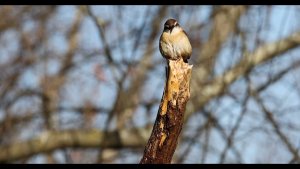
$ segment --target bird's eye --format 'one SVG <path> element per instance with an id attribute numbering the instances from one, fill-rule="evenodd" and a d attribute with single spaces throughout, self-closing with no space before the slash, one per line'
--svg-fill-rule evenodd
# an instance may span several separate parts
<path id="1" fill-rule="evenodd" d="M 165 25 L 165 28 L 169 28 L 169 25 Z"/>

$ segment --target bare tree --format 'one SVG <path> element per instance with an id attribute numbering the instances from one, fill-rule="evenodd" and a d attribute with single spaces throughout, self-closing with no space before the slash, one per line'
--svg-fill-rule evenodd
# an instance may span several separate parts
<path id="1" fill-rule="evenodd" d="M 187 105 L 182 130 L 172 163 L 299 163 L 300 132 L 300 98 L 299 70 L 300 62 L 300 39 L 299 6 L 294 6 L 6 6 L 0 7 L 0 75 L 0 163 L 138 163 L 142 156 L 153 127 L 164 88 L 166 60 L 161 57 L 158 47 L 158 39 L 163 28 L 163 23 L 169 18 L 176 18 L 187 32 L 193 47 L 193 54 L 190 62 L 193 66 L 189 101 Z"/>

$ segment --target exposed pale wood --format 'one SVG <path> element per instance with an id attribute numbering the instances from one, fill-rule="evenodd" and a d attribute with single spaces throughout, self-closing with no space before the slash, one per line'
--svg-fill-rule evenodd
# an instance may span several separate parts
<path id="1" fill-rule="evenodd" d="M 183 59 L 174 61 L 170 60 L 168 62 L 167 76 L 167 80 L 165 86 L 164 93 L 160 105 L 155 123 L 153 128 L 152 133 L 146 146 L 143 157 L 140 162 L 141 164 L 152 163 L 171 163 L 171 161 L 177 145 L 179 136 L 183 125 L 185 108 L 188 101 L 190 97 L 190 80 L 192 69 L 192 65 L 183 62 Z"/>

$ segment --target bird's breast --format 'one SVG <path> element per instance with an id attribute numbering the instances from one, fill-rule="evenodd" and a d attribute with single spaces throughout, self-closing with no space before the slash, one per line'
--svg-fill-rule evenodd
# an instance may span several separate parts
<path id="1" fill-rule="evenodd" d="M 179 57 L 189 58 L 189 57 L 191 54 L 192 48 L 191 50 L 191 45 L 188 38 L 185 34 L 184 32 L 173 31 L 171 34 L 166 32 L 163 33 L 161 39 L 160 46 L 162 55 L 167 58 L 176 59 Z"/>

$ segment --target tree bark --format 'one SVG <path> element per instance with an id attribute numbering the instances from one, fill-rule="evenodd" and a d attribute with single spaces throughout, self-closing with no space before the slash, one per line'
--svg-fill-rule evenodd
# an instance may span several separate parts
<path id="1" fill-rule="evenodd" d="M 157 116 L 151 135 L 145 148 L 144 154 L 139 164 L 150 164 L 163 163 L 167 164 L 171 163 L 171 161 L 177 145 L 179 136 L 182 128 L 184 119 L 184 115 L 186 104 L 190 97 L 190 81 L 192 66 L 186 63 L 185 64 L 182 59 L 179 60 L 168 60 L 167 74 L 167 78 L 164 91 L 159 108 Z"/>

